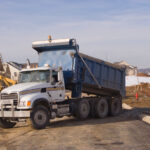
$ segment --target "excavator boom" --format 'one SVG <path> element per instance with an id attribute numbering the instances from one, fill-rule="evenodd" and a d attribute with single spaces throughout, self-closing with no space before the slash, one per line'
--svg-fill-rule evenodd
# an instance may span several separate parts
<path id="1" fill-rule="evenodd" d="M 13 80 L 9 78 L 5 77 L 1 75 L 0 76 L 0 92 L 3 88 L 16 84 L 16 81 Z"/>

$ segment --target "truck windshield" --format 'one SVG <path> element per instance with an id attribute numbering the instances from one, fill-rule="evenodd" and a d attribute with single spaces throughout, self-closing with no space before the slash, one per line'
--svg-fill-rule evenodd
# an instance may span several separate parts
<path id="1" fill-rule="evenodd" d="M 49 82 L 49 77 L 50 79 L 49 74 L 49 70 L 45 70 L 47 71 L 43 70 L 39 71 L 40 70 L 36 71 L 38 70 L 34 71 L 25 71 L 20 73 L 19 81 L 17 82 L 21 83 L 34 82 Z"/>
<path id="2" fill-rule="evenodd" d="M 75 58 L 74 60 L 73 54 L 74 54 L 77 52 L 73 49 L 63 50 L 63 49 L 61 50 L 55 50 L 43 51 L 39 53 L 39 66 L 44 66 L 44 64 L 49 64 L 51 66 L 60 67 L 60 65 L 63 69 L 63 71 L 68 71 L 68 70 L 72 71 L 73 68 L 74 70 L 74 64 Z"/>

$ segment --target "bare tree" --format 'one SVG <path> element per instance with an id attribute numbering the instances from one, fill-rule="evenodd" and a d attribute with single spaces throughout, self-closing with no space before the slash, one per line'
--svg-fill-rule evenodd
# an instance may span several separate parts
<path id="1" fill-rule="evenodd" d="M 0 72 L 3 72 L 4 70 L 3 65 L 3 61 L 1 53 L 0 54 Z"/>
<path id="2" fill-rule="evenodd" d="M 8 65 L 7 63 L 7 65 L 5 75 L 6 77 L 11 78 L 11 74 L 10 69 Z"/>

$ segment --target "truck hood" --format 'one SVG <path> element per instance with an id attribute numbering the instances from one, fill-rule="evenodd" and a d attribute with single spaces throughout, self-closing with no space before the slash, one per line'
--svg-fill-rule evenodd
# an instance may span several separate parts
<path id="1" fill-rule="evenodd" d="M 50 87 L 50 84 L 43 82 L 38 82 L 40 83 L 34 82 L 30 83 L 20 83 L 9 87 L 4 89 L 4 91 L 3 89 L 1 93 L 9 93 L 7 94 L 11 93 L 22 92 L 23 91 L 37 89 L 44 88 L 48 87 L 48 84 Z"/>

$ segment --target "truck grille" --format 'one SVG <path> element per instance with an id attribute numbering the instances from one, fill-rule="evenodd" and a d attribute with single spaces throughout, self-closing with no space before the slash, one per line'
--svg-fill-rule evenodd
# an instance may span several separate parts
<path id="1" fill-rule="evenodd" d="M 8 93 L 2 93 L 1 95 L 1 99 L 4 99 L 2 100 L 7 99 L 8 100 L 9 99 L 18 100 L 18 94 L 16 93 L 6 94 Z"/>
<path id="2" fill-rule="evenodd" d="M 14 106 L 17 106 L 18 102 L 18 94 L 16 93 L 6 94 L 8 93 L 2 93 L 1 96 L 2 101 L 3 100 L 7 100 L 12 99 L 13 101 Z"/>

